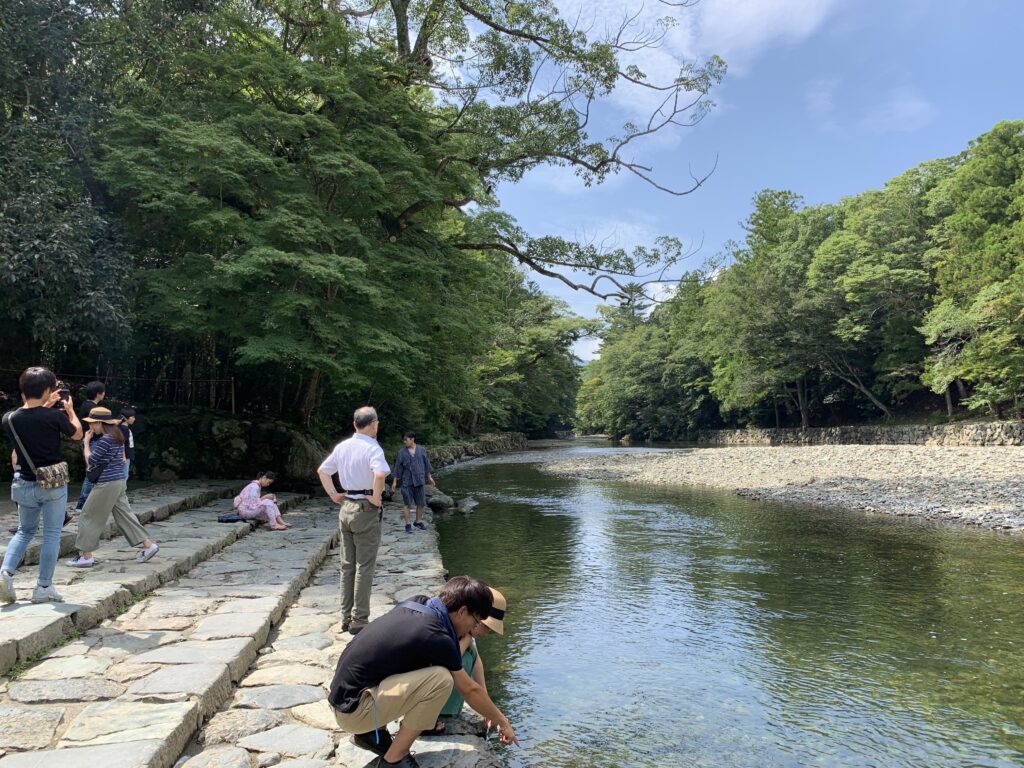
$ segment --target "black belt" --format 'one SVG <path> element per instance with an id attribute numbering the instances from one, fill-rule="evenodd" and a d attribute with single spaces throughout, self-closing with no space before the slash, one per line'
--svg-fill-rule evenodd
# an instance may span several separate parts
<path id="1" fill-rule="evenodd" d="M 371 489 L 363 489 L 361 490 L 345 490 L 344 493 L 347 496 L 351 497 L 352 494 L 358 494 L 366 496 L 372 496 L 374 491 Z"/>

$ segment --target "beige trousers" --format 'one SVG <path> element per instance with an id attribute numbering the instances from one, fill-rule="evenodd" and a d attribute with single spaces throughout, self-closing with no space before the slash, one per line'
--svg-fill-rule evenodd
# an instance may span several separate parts
<path id="1" fill-rule="evenodd" d="M 442 667 L 434 666 L 385 678 L 378 686 L 364 690 L 355 711 L 349 713 L 335 712 L 336 721 L 341 729 L 349 733 L 368 733 L 376 728 L 385 729 L 387 724 L 404 716 L 402 726 L 418 731 L 433 729 L 442 708 L 453 688 L 452 672 Z"/>
<path id="2" fill-rule="evenodd" d="M 343 618 L 351 618 L 358 622 L 369 622 L 370 596 L 381 535 L 381 525 L 382 511 L 374 507 L 367 501 L 346 500 L 340 507 L 339 522 L 341 533 L 341 614 Z"/>
<path id="3" fill-rule="evenodd" d="M 93 487 L 78 519 L 78 533 L 75 547 L 79 550 L 91 552 L 96 549 L 112 512 L 115 523 L 130 545 L 139 546 L 148 536 L 146 531 L 130 508 L 126 493 L 126 481 L 121 480 L 100 484 Z"/>

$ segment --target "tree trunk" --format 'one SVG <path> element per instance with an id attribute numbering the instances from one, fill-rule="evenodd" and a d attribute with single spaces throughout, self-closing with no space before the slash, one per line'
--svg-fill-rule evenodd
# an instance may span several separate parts
<path id="1" fill-rule="evenodd" d="M 808 400 L 805 380 L 802 378 L 796 382 L 797 400 L 800 412 L 801 422 L 801 429 L 805 430 L 809 428 L 810 424 Z"/>
<path id="2" fill-rule="evenodd" d="M 775 419 L 775 425 L 777 430 L 781 429 L 781 422 L 779 405 L 777 397 L 773 398 L 773 402 Z"/>
<path id="3" fill-rule="evenodd" d="M 945 392 L 945 398 L 947 410 L 947 415 L 948 419 L 952 420 L 954 412 L 954 406 L 952 396 L 952 383 L 947 385 Z"/>
<path id="4" fill-rule="evenodd" d="M 303 400 L 301 411 L 303 424 L 308 427 L 311 421 L 311 416 L 312 412 L 316 407 L 319 400 L 319 394 L 321 378 L 321 372 L 318 370 L 313 370 L 308 382 Z"/>
<path id="5" fill-rule="evenodd" d="M 966 387 L 964 383 L 961 378 L 957 378 L 954 380 L 958 390 L 960 400 L 966 399 L 968 395 Z"/>

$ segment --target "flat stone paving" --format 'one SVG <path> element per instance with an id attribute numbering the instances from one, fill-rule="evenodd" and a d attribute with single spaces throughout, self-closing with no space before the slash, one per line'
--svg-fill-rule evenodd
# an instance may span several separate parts
<path id="1" fill-rule="evenodd" d="M 16 662 L 28 660 L 75 632 L 81 632 L 126 609 L 135 598 L 181 575 L 252 530 L 248 522 L 225 524 L 216 522 L 217 515 L 231 509 L 231 499 L 222 499 L 198 508 L 175 512 L 217 490 L 201 490 L 188 483 L 177 496 L 164 488 L 142 512 L 150 520 L 145 523 L 150 535 L 161 546 L 158 554 L 146 564 L 134 563 L 138 550 L 121 538 L 102 542 L 96 553 L 97 565 L 89 569 L 72 569 L 60 560 L 54 575 L 54 584 L 65 598 L 65 603 L 33 604 L 29 602 L 36 579 L 36 566 L 22 566 L 15 575 L 16 603 L 0 607 L 0 674 L 6 673 Z M 294 494 L 279 494 L 279 504 L 286 509 L 304 498 Z M 181 617 L 167 617 L 167 628 L 171 630 Z"/>
<path id="2" fill-rule="evenodd" d="M 271 629 L 329 553 L 337 538 L 337 508 L 322 501 L 304 503 L 285 516 L 295 527 L 285 532 L 259 531 L 235 540 L 207 560 L 191 562 L 187 576 L 158 587 L 115 617 L 57 649 L 13 679 L 0 683 L 0 751 L 2 768 L 65 768 L 69 765 L 99 764 L 106 768 L 170 768 L 204 721 L 222 705 L 270 635 Z M 216 533 L 200 516 L 182 512 L 165 525 L 176 526 L 194 517 L 190 541 L 200 542 Z M 154 530 L 155 537 L 170 544 L 173 539 Z M 221 530 L 234 527 L 213 522 Z"/>
<path id="3" fill-rule="evenodd" d="M 210 719 L 179 762 L 179 768 L 258 768 L 275 765 L 287 768 L 362 768 L 373 764 L 377 756 L 349 744 L 348 735 L 339 731 L 326 695 L 338 658 L 352 636 L 341 632 L 338 561 L 331 558 L 331 567 L 323 567 L 290 607 L 283 621 L 272 633 L 227 705 Z M 435 594 L 446 579 L 434 528 L 406 535 L 402 527 L 400 505 L 385 506 L 385 523 L 371 603 L 371 619 L 390 611 L 394 604 L 415 594 Z M 465 734 L 439 739 L 418 739 L 413 750 L 422 768 L 493 768 L 504 765 L 477 734 L 479 718 L 464 717 Z"/>
<path id="4" fill-rule="evenodd" d="M 167 518 L 180 510 L 198 507 L 220 498 L 233 497 L 243 486 L 245 481 L 195 480 L 165 484 L 145 486 L 135 489 L 130 481 L 128 495 L 133 510 L 144 525 Z M 3 500 L 0 504 L 0 540 L 3 544 L 0 548 L 0 559 L 5 552 L 11 538 L 10 530 L 18 525 L 17 505 L 10 501 L 10 484 L 3 484 Z M 77 535 L 77 518 L 64 527 L 61 538 L 61 555 L 72 553 Z M 38 564 L 41 530 L 29 546 L 22 566 Z M 74 505 L 80 492 L 80 484 L 69 486 L 69 504 Z M 106 540 L 118 535 L 116 527 L 110 520 L 102 538 Z"/>

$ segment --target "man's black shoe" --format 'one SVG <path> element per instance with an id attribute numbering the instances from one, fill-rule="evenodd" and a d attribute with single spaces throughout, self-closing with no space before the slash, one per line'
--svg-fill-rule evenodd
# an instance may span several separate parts
<path id="1" fill-rule="evenodd" d="M 376 731 L 372 731 L 360 734 L 353 734 L 350 741 L 356 746 L 373 752 L 381 756 L 385 754 L 392 745 L 392 737 L 388 731 L 384 727 Z"/>
<path id="2" fill-rule="evenodd" d="M 420 768 L 419 764 L 411 753 L 395 763 L 389 762 L 382 756 L 375 762 L 373 768 Z"/>

